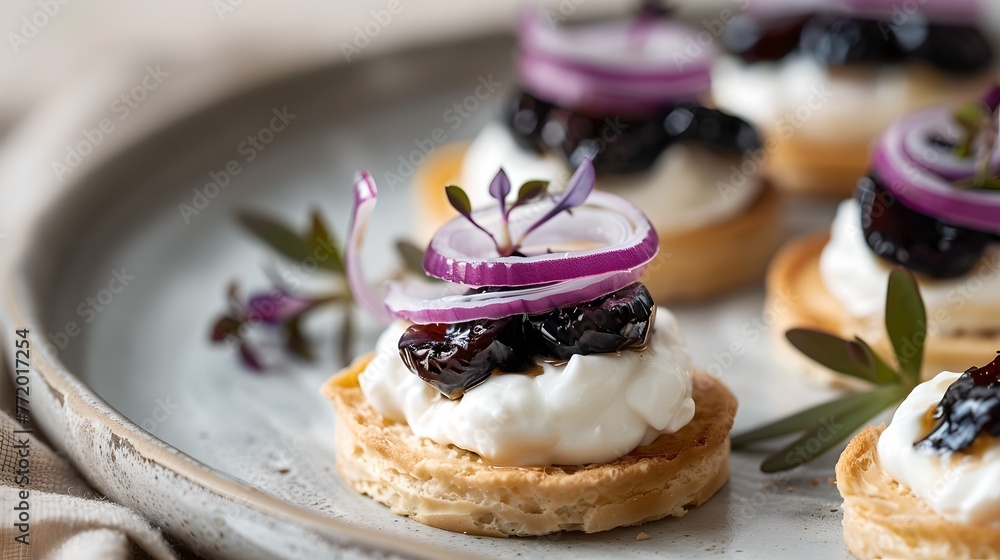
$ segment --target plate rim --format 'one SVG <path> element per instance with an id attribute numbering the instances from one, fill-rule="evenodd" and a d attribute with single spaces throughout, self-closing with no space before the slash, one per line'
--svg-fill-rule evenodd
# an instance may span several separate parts
<path id="1" fill-rule="evenodd" d="M 380 532 L 298 506 L 243 482 L 198 460 L 147 431 L 113 407 L 67 366 L 59 356 L 40 351 L 31 356 L 32 382 L 41 382 L 48 394 L 47 398 L 110 433 L 113 445 L 132 453 L 144 463 L 159 467 L 202 490 L 209 496 L 241 505 L 273 519 L 292 523 L 323 536 L 335 546 L 353 545 L 382 553 L 419 558 L 469 558 L 474 556 L 446 545 L 438 545 L 407 536 L 385 539 Z M 50 225 L 56 216 L 80 214 L 81 210 L 68 207 L 65 195 L 87 184 L 94 171 L 103 169 L 129 147 L 160 137 L 178 128 L 189 130 L 198 115 L 242 97 L 258 95 L 273 87 L 317 73 L 333 71 L 345 65 L 334 58 L 251 84 L 241 84 L 188 104 L 178 110 L 175 121 L 155 122 L 135 138 L 112 134 L 102 146 L 110 155 L 92 168 L 74 174 L 68 180 L 58 181 L 50 175 L 43 175 L 53 185 L 19 232 L 5 249 L 3 259 L 6 281 L 0 282 L 0 322 L 7 330 L 2 338 L 12 337 L 15 329 L 26 328 L 31 333 L 44 333 L 44 294 L 31 283 L 35 274 L 50 280 L 55 272 L 34 272 L 41 254 L 47 254 L 57 239 L 67 239 L 71 233 L 61 223 L 55 236 Z M 43 426 L 43 432 L 49 444 L 64 451 L 69 460 L 93 487 L 120 503 L 120 498 L 93 483 L 93 477 L 80 468 L 78 458 L 68 451 L 67 440 L 81 437 L 81 433 L 69 433 L 63 410 L 53 417 L 31 420 Z M 389 52 L 355 63 L 359 66 L 395 56 L 398 52 Z M 439 49 L 442 45 L 420 45 L 410 51 Z M 67 428 L 59 433 L 44 429 L 45 424 Z M 50 151 L 58 141 L 52 141 L 36 148 Z M 13 382 L 15 374 L 13 368 L 4 367 Z M 166 524 L 161 524 L 170 533 L 182 534 Z M 72 129 L 78 122 L 65 124 L 66 131 Z M 95 115 L 104 108 L 90 108 Z M 470 39 L 460 39 L 452 42 L 466 42 Z M 33 407 L 33 417 L 40 410 Z"/>

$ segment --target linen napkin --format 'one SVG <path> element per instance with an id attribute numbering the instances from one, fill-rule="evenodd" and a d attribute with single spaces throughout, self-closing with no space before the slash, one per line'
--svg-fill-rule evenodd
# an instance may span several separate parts
<path id="1" fill-rule="evenodd" d="M 32 424 L 22 425 L 12 417 L 15 400 L 9 375 L 0 367 L 0 559 L 5 560 L 122 560 L 137 558 L 152 558 L 158 560 L 173 560 L 178 558 L 159 530 L 135 512 L 106 500 L 87 485 L 66 461 L 61 458 L 44 443 L 40 431 Z"/>

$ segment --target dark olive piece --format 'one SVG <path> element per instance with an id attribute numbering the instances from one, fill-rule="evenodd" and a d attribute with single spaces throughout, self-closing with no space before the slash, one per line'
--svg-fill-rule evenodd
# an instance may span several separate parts
<path id="1" fill-rule="evenodd" d="M 619 291 L 587 303 L 559 309 L 546 314 L 525 317 L 524 321 L 525 339 L 535 355 L 563 360 L 568 359 L 575 354 L 609 353 L 642 346 L 645 342 L 653 317 L 653 301 L 646 287 L 639 282 Z"/>
<path id="2" fill-rule="evenodd" d="M 925 62 L 940 70 L 955 74 L 970 74 L 986 69 L 992 64 L 994 55 L 991 43 L 979 28 L 974 25 L 933 23 L 918 13 L 899 21 L 889 16 L 879 19 L 855 17 L 843 14 L 815 13 L 762 21 L 745 14 L 736 17 L 724 28 L 721 39 L 724 48 L 747 62 L 777 61 L 793 53 L 801 53 L 826 66 L 858 64 L 891 64 L 909 60 Z"/>
<path id="3" fill-rule="evenodd" d="M 936 278 L 956 278 L 968 273 L 977 265 L 987 245 L 997 241 L 996 235 L 956 226 L 923 214 L 907 206 L 880 183 L 878 177 L 873 175 L 859 179 L 857 190 L 857 197 L 861 206 L 861 223 L 866 243 L 875 254 L 894 263 Z"/>
<path id="4" fill-rule="evenodd" d="M 651 168 L 663 152 L 677 140 L 689 141 L 722 153 L 739 154 L 761 147 L 761 139 L 752 126 L 742 119 L 695 103 L 668 104 L 643 116 L 595 115 L 556 106 L 541 100 L 526 92 L 521 92 L 510 106 L 506 116 L 507 125 L 521 146 L 539 153 L 551 151 L 563 154 L 571 168 L 578 166 L 585 156 L 591 158 L 596 172 L 601 175 L 619 175 L 643 172 Z"/>
<path id="5" fill-rule="evenodd" d="M 932 418 L 938 422 L 928 436 L 914 444 L 917 449 L 939 452 L 958 452 L 967 449 L 981 435 L 1000 436 L 1000 355 L 990 363 L 982 367 L 969 369 L 947 389 L 941 401 L 935 409 Z"/>
<path id="6" fill-rule="evenodd" d="M 646 342 L 653 316 L 653 301 L 644 285 L 635 283 L 618 291 L 586 303 L 532 316 L 517 315 L 497 320 L 478 320 L 453 324 L 412 325 L 404 332 L 398 344 L 400 356 L 409 369 L 448 398 L 455 399 L 484 381 L 498 369 L 506 373 L 524 372 L 535 365 L 535 357 L 565 360 L 576 354 L 609 353 L 642 346 Z"/>

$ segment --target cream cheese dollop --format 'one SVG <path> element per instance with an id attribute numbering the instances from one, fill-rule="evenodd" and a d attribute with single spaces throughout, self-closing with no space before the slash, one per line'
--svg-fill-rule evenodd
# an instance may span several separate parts
<path id="1" fill-rule="evenodd" d="M 784 137 L 796 136 L 808 139 L 828 139 L 837 143 L 866 142 L 875 137 L 892 121 L 928 103 L 926 87 L 909 78 L 904 65 L 873 65 L 862 68 L 827 67 L 804 55 L 792 55 L 777 61 L 748 63 L 732 56 L 722 57 L 714 66 L 712 78 L 712 96 L 719 106 Z"/>
<path id="2" fill-rule="evenodd" d="M 960 377 L 960 373 L 946 371 L 917 386 L 896 410 L 891 423 L 880 436 L 877 446 L 879 464 L 885 473 L 910 490 L 941 516 L 953 521 L 970 524 L 1000 526 L 1000 461 L 1000 446 L 993 442 L 982 454 L 946 453 L 914 449 L 914 443 L 926 436 L 928 431 L 926 416 L 941 400 L 948 387 Z"/>
<path id="3" fill-rule="evenodd" d="M 759 166 L 755 161 L 720 156 L 707 149 L 686 142 L 678 142 L 667 148 L 649 171 L 623 176 L 597 178 L 597 188 L 623 196 L 641 208 L 659 233 L 675 233 L 721 222 L 738 216 L 756 200 L 763 187 Z M 487 188 L 498 169 L 503 167 L 516 190 L 526 180 L 541 179 L 564 185 L 571 173 L 564 161 L 551 155 L 541 156 L 520 146 L 505 125 L 497 121 L 486 125 L 469 147 L 463 160 L 461 182 L 476 208 L 496 203 L 489 195 Z"/>
<path id="4" fill-rule="evenodd" d="M 457 400 L 448 400 L 408 369 L 399 356 L 398 341 L 409 324 L 401 321 L 392 324 L 379 338 L 373 359 L 359 377 L 360 386 L 369 404 L 383 417 L 407 424 L 416 435 L 477 453 L 492 464 L 508 466 L 575 465 L 610 462 L 664 434 L 674 433 L 690 423 L 696 406 L 692 397 L 692 364 L 675 318 L 666 309 L 659 309 L 647 348 L 611 354 L 574 355 L 563 365 L 541 362 L 542 374 L 495 374 Z"/>
<path id="5" fill-rule="evenodd" d="M 873 323 L 881 325 L 884 314 L 887 283 L 893 264 L 875 255 L 868 246 L 861 227 L 860 206 L 856 200 L 850 199 L 841 202 L 831 228 L 830 240 L 823 249 L 819 264 L 821 278 L 826 288 L 842 305 L 845 310 L 854 317 L 871 319 Z M 921 276 L 918 280 L 928 317 L 929 334 L 949 334 L 961 332 L 988 332 L 998 329 L 997 314 L 1000 309 L 1000 245 L 995 244 L 987 248 L 977 267 L 963 277 L 951 279 L 933 279 Z"/>

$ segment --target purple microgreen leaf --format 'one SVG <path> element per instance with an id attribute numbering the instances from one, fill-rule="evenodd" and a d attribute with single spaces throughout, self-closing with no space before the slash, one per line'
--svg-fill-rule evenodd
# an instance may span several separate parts
<path id="1" fill-rule="evenodd" d="M 511 185 L 508 177 L 502 168 L 501 168 L 493 179 L 489 187 L 489 191 L 490 195 L 499 201 L 500 212 L 506 216 L 506 198 L 511 190 Z"/>
<path id="2" fill-rule="evenodd" d="M 319 209 L 313 209 L 311 217 L 311 226 L 310 241 L 314 258 L 320 267 L 342 275 L 345 271 L 341 250 L 334 235 L 326 223 Z"/>
<path id="3" fill-rule="evenodd" d="M 264 369 L 262 363 L 254 350 L 250 346 L 248 343 L 244 342 L 239 345 L 239 353 L 241 360 L 246 367 L 252 371 L 257 372 L 262 372 Z"/>
<path id="4" fill-rule="evenodd" d="M 1000 84 L 994 83 L 990 87 L 984 94 L 981 100 L 987 107 L 991 113 L 997 111 L 998 107 L 1000 107 Z"/>
<path id="5" fill-rule="evenodd" d="M 374 207 L 377 201 L 378 192 L 374 179 L 368 171 L 362 170 L 356 174 L 354 181 L 354 204 L 350 229 L 345 252 L 345 260 L 348 283 L 355 301 L 377 321 L 388 325 L 391 319 L 385 307 L 382 297 L 375 293 L 364 277 L 360 260 L 360 253 Z"/>
<path id="6" fill-rule="evenodd" d="M 590 195 L 594 187 L 595 179 L 595 172 L 590 158 L 585 157 L 579 166 L 570 178 L 565 189 L 556 201 L 551 209 L 528 228 L 522 236 L 522 240 L 529 233 L 556 215 L 568 209 L 582 205 Z"/>
<path id="7" fill-rule="evenodd" d="M 250 212 L 241 212 L 238 217 L 241 224 L 258 238 L 280 254 L 293 261 L 301 262 L 312 257 L 312 249 L 309 242 L 286 225 L 268 216 L 262 214 Z"/>
<path id="8" fill-rule="evenodd" d="M 224 316 L 219 318 L 213 326 L 211 336 L 211 340 L 214 342 L 220 342 L 226 339 L 227 336 L 235 336 L 242 323 L 238 319 L 228 316 Z"/>
<path id="9" fill-rule="evenodd" d="M 277 325 L 293 319 L 314 306 L 314 301 L 294 296 L 282 290 L 272 290 L 272 291 L 251 297 L 247 305 L 247 313 L 248 319 L 270 325 Z"/>
<path id="10" fill-rule="evenodd" d="M 922 366 L 927 325 L 926 318 L 926 311 L 916 280 L 909 271 L 901 267 L 896 267 L 890 274 L 888 283 L 885 314 L 886 330 L 896 355 L 897 362 L 902 373 L 907 375 L 913 381 L 920 379 L 920 373 Z"/>

